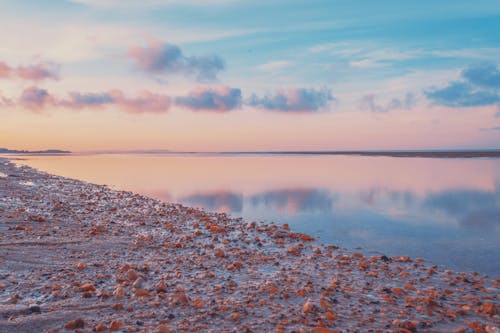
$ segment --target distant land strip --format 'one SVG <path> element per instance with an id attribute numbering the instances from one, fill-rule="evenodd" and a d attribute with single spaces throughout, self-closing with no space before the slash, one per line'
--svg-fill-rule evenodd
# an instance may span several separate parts
<path id="1" fill-rule="evenodd" d="M 13 150 L 4 148 L 0 148 L 0 154 L 48 154 L 46 155 L 55 154 L 71 154 L 71 152 L 69 151 L 53 149 L 43 150 L 37 151 L 17 150 Z"/>
<path id="2" fill-rule="evenodd" d="M 500 158 L 500 150 L 462 150 L 458 151 L 456 150 L 444 151 L 438 151 L 280 151 L 258 152 L 226 152 L 221 154 L 238 154 L 267 155 L 347 155 L 370 156 L 404 157 L 417 157 L 440 158 L 478 158 L 482 157 L 493 158 Z"/>

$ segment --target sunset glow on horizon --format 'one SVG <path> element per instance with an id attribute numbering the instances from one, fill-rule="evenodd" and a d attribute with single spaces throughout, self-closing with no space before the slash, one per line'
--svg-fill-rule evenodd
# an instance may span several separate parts
<path id="1" fill-rule="evenodd" d="M 0 70 L 0 147 L 31 150 L 62 149 L 77 152 L 93 151 L 166 149 L 178 151 L 340 150 L 441 149 L 500 149 L 500 35 L 500 4 L 496 1 L 412 2 L 383 1 L 376 4 L 371 1 L 253 1 L 233 0 L 179 1 L 175 0 L 121 1 L 64 0 L 16 1 L 0 1 L 1 39 Z"/>

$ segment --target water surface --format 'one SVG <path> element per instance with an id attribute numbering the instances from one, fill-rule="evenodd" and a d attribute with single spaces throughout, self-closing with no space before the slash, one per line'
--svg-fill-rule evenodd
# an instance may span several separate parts
<path id="1" fill-rule="evenodd" d="M 454 269 L 500 275 L 500 159 L 477 158 L 469 159 L 374 157 L 368 156 L 337 156 L 207 155 L 194 155 L 85 155 L 63 156 L 30 156 L 22 163 L 56 174 L 144 194 L 166 201 L 177 202 L 214 211 L 225 212 L 250 220 L 289 224 L 293 229 L 315 235 L 322 243 L 361 249 L 369 254 L 404 255 L 423 258 L 432 263 Z"/>

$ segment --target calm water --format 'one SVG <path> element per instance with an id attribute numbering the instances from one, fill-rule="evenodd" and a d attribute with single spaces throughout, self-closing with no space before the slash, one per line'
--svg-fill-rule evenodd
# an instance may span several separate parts
<path id="1" fill-rule="evenodd" d="M 293 229 L 317 236 L 321 242 L 354 248 L 361 247 L 366 253 L 422 257 L 433 263 L 455 269 L 500 275 L 500 159 L 444 159 L 344 156 L 232 156 L 210 155 L 88 155 L 83 156 L 45 156 L 29 157 L 24 163 L 48 172 L 141 193 L 163 200 L 201 207 L 211 211 L 223 211 L 249 220 L 288 223 Z"/>

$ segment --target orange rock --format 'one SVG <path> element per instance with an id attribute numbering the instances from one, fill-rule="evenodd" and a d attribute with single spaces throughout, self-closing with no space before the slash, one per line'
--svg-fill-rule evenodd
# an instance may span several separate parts
<path id="1" fill-rule="evenodd" d="M 84 283 L 84 284 L 80 286 L 81 291 L 85 292 L 94 291 L 96 290 L 95 286 L 91 283 Z"/>
<path id="2" fill-rule="evenodd" d="M 325 314 L 325 316 L 327 319 L 332 321 L 336 319 L 336 315 L 332 313 L 329 311 L 328 310 Z"/>
<path id="3" fill-rule="evenodd" d="M 409 256 L 399 256 L 401 257 L 396 257 L 395 260 L 399 262 L 404 262 L 402 263 L 410 262 L 411 260 Z"/>
<path id="4" fill-rule="evenodd" d="M 80 270 L 84 270 L 86 268 L 86 264 L 82 262 L 78 262 L 77 265 L 77 269 Z"/>
<path id="5" fill-rule="evenodd" d="M 95 332 L 102 332 L 107 330 L 107 327 L 105 325 L 101 324 L 97 324 L 94 329 Z"/>
<path id="6" fill-rule="evenodd" d="M 312 312 L 314 308 L 314 304 L 309 300 L 307 300 L 305 304 L 303 306 L 303 312 L 308 313 Z"/>
<path id="7" fill-rule="evenodd" d="M 120 329 L 123 325 L 123 322 L 119 320 L 112 320 L 109 326 L 109 331 L 112 332 L 120 330 Z"/>
<path id="8" fill-rule="evenodd" d="M 64 326 L 64 328 L 70 330 L 74 330 L 80 328 L 84 328 L 85 324 L 84 320 L 80 318 L 79 318 L 67 322 Z"/>
<path id="9" fill-rule="evenodd" d="M 112 307 L 114 310 L 121 310 L 123 309 L 123 305 L 120 303 L 115 303 L 117 304 L 113 304 Z"/>
<path id="10" fill-rule="evenodd" d="M 203 299 L 199 298 L 197 299 L 196 299 L 192 302 L 193 306 L 194 307 L 198 309 L 202 309 L 204 305 L 204 303 Z"/>
<path id="11" fill-rule="evenodd" d="M 498 312 L 496 307 L 494 303 L 490 302 L 485 302 L 480 308 L 481 312 L 482 312 L 490 316 L 493 316 L 497 314 Z"/>
<path id="12" fill-rule="evenodd" d="M 182 291 L 180 291 L 176 293 L 175 298 L 175 303 L 177 304 L 181 304 L 186 305 L 189 303 L 189 299 L 186 294 Z"/>
<path id="13" fill-rule="evenodd" d="M 170 328 L 165 325 L 164 326 L 163 324 L 158 326 L 157 331 L 159 333 L 170 333 L 172 332 Z"/>
<path id="14" fill-rule="evenodd" d="M 124 297 L 125 296 L 125 292 L 122 287 L 121 285 L 117 285 L 117 286 L 113 292 L 113 295 L 118 299 L 120 299 Z"/>
<path id="15" fill-rule="evenodd" d="M 130 270 L 126 271 L 126 276 L 128 280 L 132 282 L 136 280 L 139 276 L 137 272 L 133 269 L 128 269 Z"/>
<path id="16" fill-rule="evenodd" d="M 311 333 L 340 333 L 340 331 L 336 330 L 332 330 L 322 327 L 316 327 L 311 330 Z"/>
<path id="17" fill-rule="evenodd" d="M 236 312 L 235 312 L 231 314 L 231 319 L 235 321 L 239 320 L 240 318 L 240 314 Z"/>
<path id="18" fill-rule="evenodd" d="M 149 296 L 149 292 L 145 289 L 134 289 L 134 292 L 135 296 Z"/>
<path id="19" fill-rule="evenodd" d="M 392 288 L 391 291 L 392 289 L 392 293 L 398 296 L 403 295 L 405 294 L 404 290 L 400 288 Z"/>
<path id="20" fill-rule="evenodd" d="M 279 291 L 278 288 L 277 288 L 273 285 L 269 285 L 268 288 L 269 292 L 272 293 L 277 293 Z"/>
<path id="21" fill-rule="evenodd" d="M 309 235 L 305 234 L 300 234 L 299 238 L 304 241 L 314 241 L 315 239 L 315 238 Z"/>
<path id="22" fill-rule="evenodd" d="M 167 286 L 163 280 L 160 280 L 155 286 L 155 290 L 159 293 L 163 293 L 167 291 Z"/>
<path id="23" fill-rule="evenodd" d="M 225 254 L 223 250 L 219 249 L 217 249 L 214 254 L 215 257 L 219 257 L 220 258 L 225 257 Z"/>

